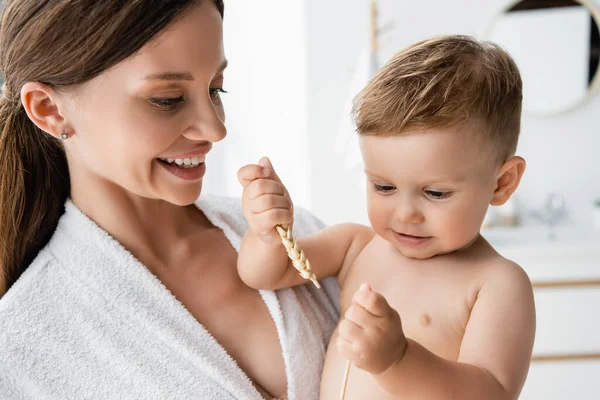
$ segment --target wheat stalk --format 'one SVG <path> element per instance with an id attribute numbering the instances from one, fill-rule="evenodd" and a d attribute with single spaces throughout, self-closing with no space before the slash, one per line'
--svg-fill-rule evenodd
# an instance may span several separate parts
<path id="1" fill-rule="evenodd" d="M 314 274 L 311 270 L 310 263 L 303 252 L 298 245 L 296 240 L 292 237 L 291 227 L 289 227 L 285 224 L 275 226 L 278 232 L 286 249 L 287 254 L 292 261 L 292 265 L 297 269 L 303 278 L 311 280 L 316 287 L 321 288 Z"/>
<path id="2" fill-rule="evenodd" d="M 348 378 L 351 366 L 351 362 L 348 360 L 346 363 L 345 373 L 344 374 L 341 392 L 340 395 L 340 400 L 345 400 L 345 397 L 347 388 Z"/>

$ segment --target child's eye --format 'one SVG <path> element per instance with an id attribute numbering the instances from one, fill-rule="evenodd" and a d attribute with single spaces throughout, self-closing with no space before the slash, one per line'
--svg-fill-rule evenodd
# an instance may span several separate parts
<path id="1" fill-rule="evenodd" d="M 374 184 L 374 190 L 375 192 L 390 193 L 397 189 L 395 188 L 397 187 L 390 185 L 384 185 Z"/>
<path id="2" fill-rule="evenodd" d="M 161 110 L 168 111 L 174 110 L 182 101 L 183 103 L 183 96 L 179 96 L 181 97 L 173 98 L 154 98 L 150 99 L 150 102 L 154 105 L 161 109 Z"/>
<path id="3" fill-rule="evenodd" d="M 437 200 L 447 199 L 448 198 L 452 195 L 452 192 L 447 191 L 449 192 L 430 190 L 426 190 L 425 193 L 430 197 Z"/>

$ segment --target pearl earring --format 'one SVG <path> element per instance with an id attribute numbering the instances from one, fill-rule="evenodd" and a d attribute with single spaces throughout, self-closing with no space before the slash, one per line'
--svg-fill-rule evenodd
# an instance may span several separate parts
<path id="1" fill-rule="evenodd" d="M 66 132 L 62 132 L 60 135 L 60 139 L 64 141 L 64 140 L 68 139 L 68 134 Z"/>

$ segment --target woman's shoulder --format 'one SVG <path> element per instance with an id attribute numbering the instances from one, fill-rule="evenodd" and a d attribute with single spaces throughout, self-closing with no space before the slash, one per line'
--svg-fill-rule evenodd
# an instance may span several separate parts
<path id="1" fill-rule="evenodd" d="M 244 216 L 242 210 L 241 198 L 214 194 L 202 194 L 200 198 L 195 202 L 196 206 L 206 214 L 211 220 L 214 219 L 240 222 L 244 221 Z"/>
<path id="2" fill-rule="evenodd" d="M 43 284 L 47 277 L 48 269 L 52 267 L 57 262 L 46 245 L 38 254 L 30 265 L 25 270 L 4 296 L 0 298 L 0 313 L 2 310 L 2 306 L 13 298 L 18 296 L 17 292 L 27 292 L 33 289 L 41 289 L 40 284 Z"/>
<path id="3" fill-rule="evenodd" d="M 6 334 L 0 336 L 0 348 L 8 351 L 7 346 L 11 343 L 18 343 L 14 338 L 42 327 L 37 326 L 43 318 L 53 307 L 58 297 L 56 292 L 60 290 L 61 278 L 55 276 L 55 272 L 60 270 L 58 263 L 46 246 L 34 260 L 0 300 L 0 331 Z M 5 344 L 3 337 L 14 339 Z"/>

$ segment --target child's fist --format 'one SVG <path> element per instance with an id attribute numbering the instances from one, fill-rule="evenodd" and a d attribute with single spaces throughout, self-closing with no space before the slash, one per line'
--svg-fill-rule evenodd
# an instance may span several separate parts
<path id="1" fill-rule="evenodd" d="M 358 367 L 373 374 L 378 374 L 384 372 L 391 366 L 402 359 L 406 350 L 407 342 L 402 327 L 401 320 L 397 311 L 390 307 L 386 300 L 381 294 L 373 292 L 368 284 L 363 284 L 353 297 L 353 304 L 347 309 L 338 329 L 337 348 L 340 353 Z"/>
<path id="2" fill-rule="evenodd" d="M 238 179 L 243 186 L 242 205 L 244 213 L 250 228 L 260 239 L 267 243 L 280 243 L 281 239 L 275 228 L 276 225 L 285 224 L 291 225 L 293 221 L 293 204 L 285 187 L 275 172 L 269 158 L 264 157 L 259 160 L 258 165 L 252 164 L 242 167 L 238 172 Z"/>

